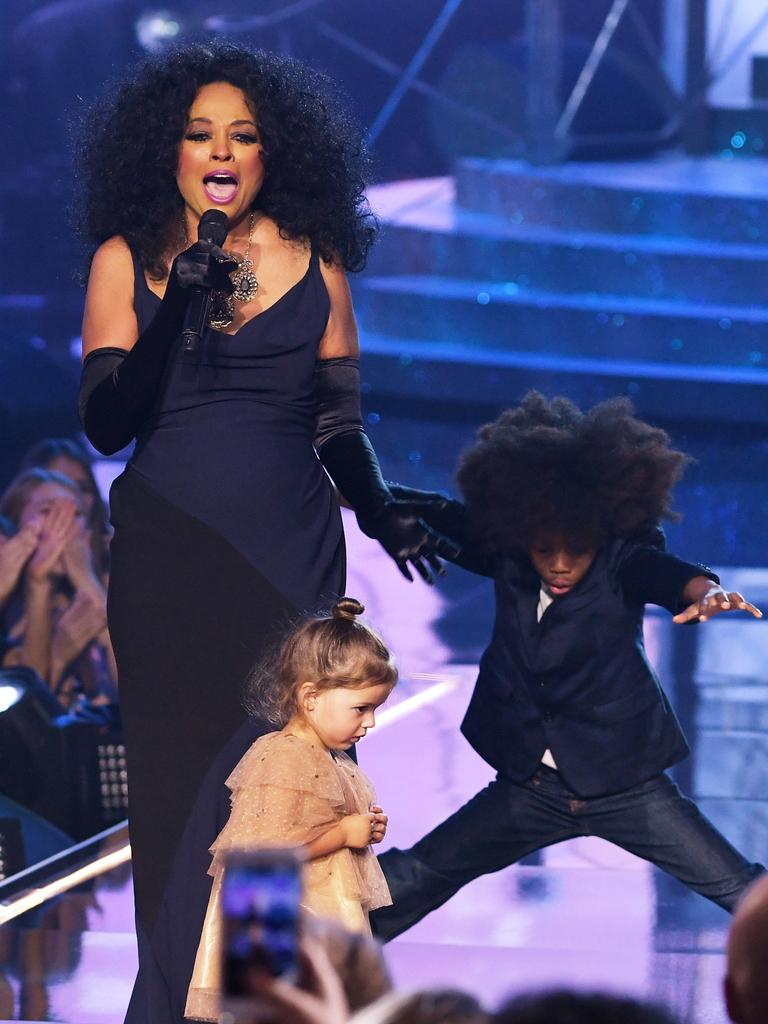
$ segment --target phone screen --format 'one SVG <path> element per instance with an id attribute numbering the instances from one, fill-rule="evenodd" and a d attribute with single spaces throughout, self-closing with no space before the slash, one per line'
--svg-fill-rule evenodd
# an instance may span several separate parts
<path id="1" fill-rule="evenodd" d="M 261 851 L 252 856 L 240 855 L 228 861 L 222 885 L 224 996 L 231 998 L 246 997 L 254 994 L 253 982 L 262 974 L 294 980 L 298 966 L 298 937 L 301 891 L 301 862 L 291 855 Z"/>

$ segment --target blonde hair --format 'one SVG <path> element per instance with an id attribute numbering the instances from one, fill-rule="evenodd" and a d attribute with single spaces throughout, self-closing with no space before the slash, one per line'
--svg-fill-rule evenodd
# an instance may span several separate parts
<path id="1" fill-rule="evenodd" d="M 313 616 L 300 624 L 283 641 L 276 653 L 255 668 L 249 679 L 247 702 L 250 710 L 277 727 L 283 727 L 299 709 L 298 690 L 303 682 L 312 682 L 320 691 L 344 686 L 353 689 L 380 683 L 394 686 L 399 676 L 394 657 L 377 633 L 357 618 L 366 610 L 355 598 L 342 597 L 328 614 Z"/>
<path id="2" fill-rule="evenodd" d="M 55 484 L 70 491 L 80 505 L 82 501 L 82 492 L 76 483 L 70 478 L 59 472 L 38 467 L 33 467 L 21 471 L 8 486 L 0 498 L 0 514 L 9 519 L 18 529 L 24 509 L 37 489 L 44 484 Z"/>

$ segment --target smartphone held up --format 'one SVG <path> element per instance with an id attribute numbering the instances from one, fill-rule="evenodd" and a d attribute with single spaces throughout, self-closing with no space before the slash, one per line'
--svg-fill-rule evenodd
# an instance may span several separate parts
<path id="1" fill-rule="evenodd" d="M 302 890 L 302 859 L 296 851 L 288 849 L 262 849 L 251 851 L 232 851 L 227 858 L 222 885 L 222 1010 L 232 1013 L 251 1005 L 267 979 L 281 978 L 293 983 L 297 980 L 299 969 L 299 936 Z"/>

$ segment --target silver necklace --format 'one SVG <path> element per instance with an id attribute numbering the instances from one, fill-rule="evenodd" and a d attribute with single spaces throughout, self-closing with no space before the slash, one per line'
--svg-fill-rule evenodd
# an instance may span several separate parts
<path id="1" fill-rule="evenodd" d="M 255 221 L 255 212 L 251 212 L 246 250 L 243 256 L 235 252 L 225 252 L 239 265 L 230 276 L 235 290 L 230 294 L 220 291 L 212 291 L 208 319 L 209 325 L 218 331 L 232 325 L 235 311 L 234 301 L 244 304 L 254 299 L 259 289 L 259 285 L 250 256 L 250 252 Z"/>

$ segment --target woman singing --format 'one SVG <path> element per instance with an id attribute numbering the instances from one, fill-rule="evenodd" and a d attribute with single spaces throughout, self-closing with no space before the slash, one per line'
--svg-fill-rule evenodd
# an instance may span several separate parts
<path id="1" fill-rule="evenodd" d="M 344 271 L 362 270 L 376 227 L 364 198 L 362 142 L 323 77 L 293 60 L 228 45 L 195 45 L 150 62 L 93 112 L 83 131 L 78 163 L 83 188 L 84 228 L 94 247 L 83 325 L 84 362 L 80 398 L 81 417 L 88 438 L 102 453 L 111 454 L 137 439 L 126 469 L 111 489 L 111 516 L 114 529 L 108 611 L 117 664 L 128 754 L 131 836 L 139 942 L 151 938 L 181 836 L 209 767 L 230 738 L 242 730 L 224 754 L 221 781 L 263 726 L 245 723 L 240 684 L 266 644 L 297 614 L 332 602 L 344 592 L 345 554 L 340 514 L 333 483 L 356 512 L 363 531 L 379 540 L 407 576 L 409 562 L 427 579 L 441 541 L 388 491 L 360 417 L 357 331 Z M 211 291 L 209 327 L 193 351 L 186 350 L 181 336 L 192 293 Z M 221 209 L 229 221 L 224 246 L 195 241 L 203 212 Z"/>

